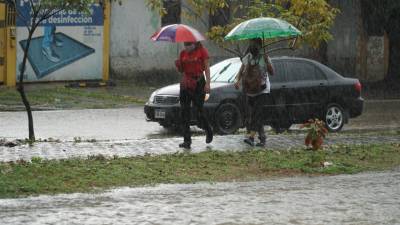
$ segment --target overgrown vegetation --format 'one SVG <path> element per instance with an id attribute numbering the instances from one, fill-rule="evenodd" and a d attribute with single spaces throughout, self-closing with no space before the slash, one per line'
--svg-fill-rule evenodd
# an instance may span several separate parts
<path id="1" fill-rule="evenodd" d="M 208 151 L 196 154 L 182 153 L 154 156 L 149 155 L 126 158 L 118 158 L 108 159 L 103 156 L 93 156 L 86 159 L 46 160 L 36 157 L 29 162 L 5 163 L 0 163 L 0 198 L 19 197 L 31 195 L 81 192 L 87 192 L 122 186 L 135 186 L 152 185 L 160 183 L 190 183 L 202 181 L 210 182 L 240 180 L 241 181 L 263 179 L 273 176 L 289 176 L 306 174 L 325 175 L 348 173 L 355 173 L 365 171 L 389 169 L 400 165 L 400 144 L 386 144 L 384 145 L 346 146 L 332 146 L 322 151 L 309 151 L 302 149 L 288 151 L 266 150 L 258 150 L 235 152 Z M 324 159 L 333 165 L 325 167 L 320 159 Z"/>

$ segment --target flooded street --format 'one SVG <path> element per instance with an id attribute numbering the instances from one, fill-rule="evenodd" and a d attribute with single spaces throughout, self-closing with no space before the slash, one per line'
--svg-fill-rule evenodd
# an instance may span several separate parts
<path id="1" fill-rule="evenodd" d="M 79 110 L 45 111 L 39 111 L 33 112 L 35 131 L 36 138 L 44 139 L 51 138 L 63 140 L 73 140 L 76 136 L 85 139 L 110 140 L 139 139 L 146 139 L 170 137 L 176 135 L 169 132 L 161 127 L 158 123 L 145 121 L 145 116 L 142 105 L 137 107 L 118 109 L 101 109 Z M 390 100 L 388 101 L 374 101 L 366 102 L 363 114 L 359 117 L 350 120 L 350 122 L 344 126 L 344 130 L 358 131 L 378 129 L 395 129 L 400 128 L 400 100 Z M 0 112 L 0 126 L 8 128 L 0 130 L 0 138 L 18 138 L 23 139 L 28 137 L 27 120 L 26 112 Z M 291 129 L 297 129 L 299 125 L 294 125 Z"/>
<path id="2" fill-rule="evenodd" d="M 390 172 L 318 177 L 275 178 L 265 181 L 210 184 L 206 183 L 181 185 L 161 185 L 153 187 L 139 188 L 123 188 L 97 194 L 76 194 L 32 197 L 20 199 L 6 199 L 0 200 L 0 224 L 20 225 L 31 224 L 41 225 L 46 224 L 91 224 L 95 225 L 104 224 L 205 224 L 351 224 L 373 225 L 378 224 L 400 224 L 400 168 Z"/>
<path id="3" fill-rule="evenodd" d="M 145 117 L 142 106 L 132 107 L 134 108 L 112 109 L 99 109 L 77 110 L 45 111 L 37 111 L 33 112 L 35 132 L 37 138 L 52 138 L 64 140 L 71 140 L 75 137 L 80 137 L 86 139 L 91 139 L 106 140 L 111 139 L 115 140 L 128 139 L 141 139 L 150 136 L 154 133 L 163 133 L 163 128 L 156 123 L 149 123 L 145 121 Z M 26 112 L 0 112 L 0 124 L 8 129 L 6 130 L 0 130 L 0 137 L 11 138 L 26 138 L 28 135 Z"/>

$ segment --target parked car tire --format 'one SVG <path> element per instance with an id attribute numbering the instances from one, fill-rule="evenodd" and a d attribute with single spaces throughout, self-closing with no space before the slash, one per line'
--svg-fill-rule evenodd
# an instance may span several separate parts
<path id="1" fill-rule="evenodd" d="M 339 104 L 333 103 L 327 106 L 324 117 L 324 121 L 327 129 L 331 132 L 337 132 L 341 130 L 345 122 L 345 112 L 342 107 Z"/>
<path id="2" fill-rule="evenodd" d="M 216 111 L 215 116 L 213 127 L 214 127 L 214 131 L 219 134 L 232 134 L 234 133 L 240 128 L 241 124 L 241 113 L 238 107 L 238 106 L 233 103 L 223 103 L 218 107 Z"/>

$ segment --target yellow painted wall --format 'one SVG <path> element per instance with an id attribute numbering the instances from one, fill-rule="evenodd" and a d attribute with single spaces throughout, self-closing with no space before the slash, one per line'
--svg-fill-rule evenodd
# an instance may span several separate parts
<path id="1" fill-rule="evenodd" d="M 6 30 L 5 26 L 6 8 L 5 3 L 0 3 L 0 83 L 3 83 L 5 79 L 5 64 L 6 46 Z"/>
<path id="2" fill-rule="evenodd" d="M 5 53 L 4 62 L 4 69 L 2 70 L 4 77 L 4 83 L 6 86 L 13 87 L 16 85 L 16 34 L 15 25 L 16 15 L 15 10 L 11 7 L 7 6 L 3 3 L 0 4 L 4 6 L 4 15 L 2 10 L 0 10 L 1 13 L 0 18 L 4 18 L 5 22 L 4 33 L 2 31 L 0 34 L 3 39 L 4 37 L 4 43 L 1 47 L 3 52 Z"/>
<path id="3" fill-rule="evenodd" d="M 7 51 L 6 64 L 6 80 L 5 82 L 6 86 L 13 87 L 16 85 L 16 72 L 17 74 L 16 67 L 16 62 L 17 58 L 16 49 L 16 38 L 15 34 L 16 34 L 15 26 L 11 26 L 13 27 L 7 27 L 6 33 L 7 43 L 7 48 L 6 53 Z"/>

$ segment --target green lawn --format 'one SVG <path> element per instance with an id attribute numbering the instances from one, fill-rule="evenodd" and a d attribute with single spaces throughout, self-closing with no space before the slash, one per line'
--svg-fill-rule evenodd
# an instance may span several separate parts
<path id="1" fill-rule="evenodd" d="M 162 183 L 190 183 L 202 181 L 210 182 L 225 181 L 241 181 L 267 179 L 272 176 L 317 175 L 351 174 L 366 171 L 373 171 L 390 169 L 400 165 L 400 144 L 385 144 L 383 145 L 348 146 L 333 146 L 323 151 L 315 152 L 303 149 L 287 151 L 283 150 L 257 150 L 238 152 L 229 152 L 209 151 L 193 154 L 188 152 L 154 156 L 149 155 L 136 157 L 107 159 L 101 156 L 91 157 L 84 159 L 52 160 L 48 161 L 37 158 L 32 159 L 32 162 L 0 163 L 0 198 L 19 197 L 30 195 L 82 192 L 89 192 L 122 186 L 135 186 L 152 185 Z M 320 166 L 323 161 L 332 162 L 332 166 L 326 167 Z"/>
<path id="2" fill-rule="evenodd" d="M 67 88 L 63 86 L 55 85 L 43 88 L 36 84 L 35 88 L 29 88 L 26 92 L 28 99 L 33 108 L 54 109 L 63 109 L 100 108 L 124 107 L 137 104 L 143 104 L 146 99 L 123 94 L 115 93 L 108 88 Z M 0 110 L 15 110 L 24 109 L 20 96 L 16 89 L 4 87 L 0 89 Z"/>

